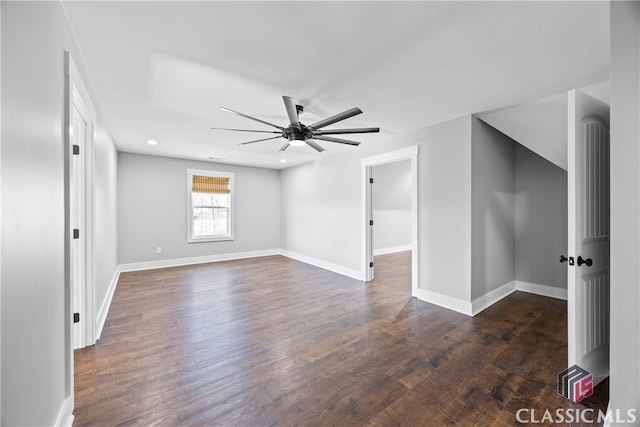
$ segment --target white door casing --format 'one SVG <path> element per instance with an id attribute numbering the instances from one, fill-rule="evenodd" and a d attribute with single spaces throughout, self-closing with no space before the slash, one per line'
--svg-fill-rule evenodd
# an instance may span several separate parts
<path id="1" fill-rule="evenodd" d="M 575 89 L 568 93 L 568 215 L 569 219 L 568 240 L 568 256 L 574 258 L 574 265 L 568 265 L 568 366 L 578 365 L 592 374 L 594 386 L 609 375 L 609 337 L 610 333 L 609 274 L 609 223 L 610 219 L 609 210 L 610 173 L 609 156 L 609 106 Z"/>
<path id="2" fill-rule="evenodd" d="M 71 284 L 73 291 L 73 313 L 78 313 L 80 321 L 74 324 L 74 349 L 83 347 L 92 344 L 90 336 L 91 330 L 87 316 L 88 297 L 89 293 L 87 276 L 87 272 L 86 218 L 87 214 L 86 203 L 86 168 L 85 153 L 89 145 L 93 126 L 86 108 L 75 88 L 73 94 L 71 137 L 72 151 L 70 162 L 71 172 L 71 225 L 74 234 L 72 243 L 71 258 L 72 265 L 71 272 Z M 79 154 L 73 154 L 74 146 L 79 150 Z"/>
<path id="3" fill-rule="evenodd" d="M 94 287 L 93 254 L 93 168 L 94 138 L 97 114 L 83 82 L 73 61 L 69 56 L 69 138 L 68 143 L 69 185 L 70 203 L 69 207 L 70 219 L 71 249 L 70 260 L 72 264 L 70 268 L 71 278 L 72 313 L 80 313 L 80 322 L 74 325 L 74 349 L 95 344 Z M 79 229 L 79 239 L 73 239 L 73 229 Z M 80 154 L 73 155 L 74 145 L 78 146 Z"/>

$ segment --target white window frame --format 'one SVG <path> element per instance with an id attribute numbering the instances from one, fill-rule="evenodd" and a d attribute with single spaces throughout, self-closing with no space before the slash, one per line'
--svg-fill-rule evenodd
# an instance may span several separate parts
<path id="1" fill-rule="evenodd" d="M 231 241 L 235 239 L 234 228 L 234 196 L 235 190 L 234 173 L 228 172 L 217 171 L 197 169 L 189 169 L 187 171 L 187 239 L 188 243 L 227 241 Z M 193 237 L 193 215 L 192 178 L 194 175 L 198 176 L 221 177 L 229 178 L 230 197 L 229 210 L 229 234 L 225 236 L 215 236 Z"/>

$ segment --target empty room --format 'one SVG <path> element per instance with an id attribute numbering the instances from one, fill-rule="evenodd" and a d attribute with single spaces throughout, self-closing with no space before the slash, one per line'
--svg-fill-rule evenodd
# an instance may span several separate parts
<path id="1" fill-rule="evenodd" d="M 0 222 L 0 422 L 2 426 L 315 426 L 640 425 L 640 170 L 640 2 L 630 1 L 285 1 L 4 1 L 0 2 Z"/>

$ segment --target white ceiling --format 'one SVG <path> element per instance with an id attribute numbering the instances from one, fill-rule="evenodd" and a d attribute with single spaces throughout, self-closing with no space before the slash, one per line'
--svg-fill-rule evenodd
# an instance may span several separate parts
<path id="1" fill-rule="evenodd" d="M 377 2 L 268 2 L 65 1 L 64 5 L 81 49 L 103 118 L 120 151 L 204 160 L 214 157 L 218 161 L 274 168 L 285 167 L 359 148 L 324 142 L 325 152 L 320 154 L 309 147 L 293 147 L 279 154 L 284 138 L 242 146 L 238 143 L 270 136 L 265 134 L 212 131 L 211 127 L 274 130 L 266 126 L 220 110 L 223 106 L 285 127 L 288 122 L 281 95 L 292 96 L 307 108 L 300 121 L 309 124 L 357 105 L 365 113 L 331 126 L 335 128 L 379 126 L 382 133 L 347 136 L 365 143 L 384 141 L 452 118 L 526 102 L 609 79 L 609 2 L 528 2 Z M 160 143 L 153 148 L 144 142 L 153 138 Z"/>

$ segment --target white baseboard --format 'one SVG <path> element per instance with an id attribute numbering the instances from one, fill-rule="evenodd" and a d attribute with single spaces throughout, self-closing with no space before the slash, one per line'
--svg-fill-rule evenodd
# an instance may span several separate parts
<path id="1" fill-rule="evenodd" d="M 96 318 L 96 331 L 94 343 L 100 339 L 101 335 L 108 313 L 113 297 L 119 279 L 120 273 L 120 266 L 117 266 L 110 284 L 104 299 L 101 305 Z"/>
<path id="2" fill-rule="evenodd" d="M 551 286 L 527 282 L 521 281 L 516 281 L 516 288 L 517 290 L 558 299 L 567 300 L 568 298 L 568 290 L 566 289 L 553 287 Z"/>
<path id="3" fill-rule="evenodd" d="M 413 296 L 420 300 L 448 309 L 470 316 L 472 315 L 472 305 L 470 302 L 428 290 L 418 288 Z"/>
<path id="4" fill-rule="evenodd" d="M 121 264 L 119 267 L 121 272 L 144 270 L 171 267 L 195 264 L 235 260 L 240 259 L 260 257 L 265 256 L 278 255 L 282 254 L 281 249 L 270 249 L 264 250 L 222 254 L 194 257 L 168 259 L 163 260 Z"/>
<path id="5" fill-rule="evenodd" d="M 413 296 L 423 301 L 437 305 L 470 316 L 474 316 L 516 291 L 521 291 L 553 298 L 567 300 L 567 289 L 556 288 L 551 286 L 519 281 L 512 281 L 470 302 L 462 300 L 445 295 L 423 289 L 418 288 Z"/>
<path id="6" fill-rule="evenodd" d="M 63 402 L 58 413 L 54 426 L 59 427 L 72 427 L 74 419 L 73 410 L 73 396 L 68 396 Z"/>
<path id="7" fill-rule="evenodd" d="M 517 281 L 512 281 L 472 301 L 472 316 L 476 315 L 485 309 L 496 303 L 517 290 Z"/>
<path id="8" fill-rule="evenodd" d="M 412 250 L 412 246 L 410 243 L 409 245 L 405 245 L 386 248 L 383 248 L 375 249 L 373 253 L 374 256 L 383 255 L 400 252 L 408 251 Z"/>
<path id="9" fill-rule="evenodd" d="M 337 273 L 358 280 L 364 280 L 364 272 L 356 270 L 336 264 L 304 255 L 299 254 L 285 250 L 281 250 L 280 254 L 289 258 L 299 261 Z"/>

